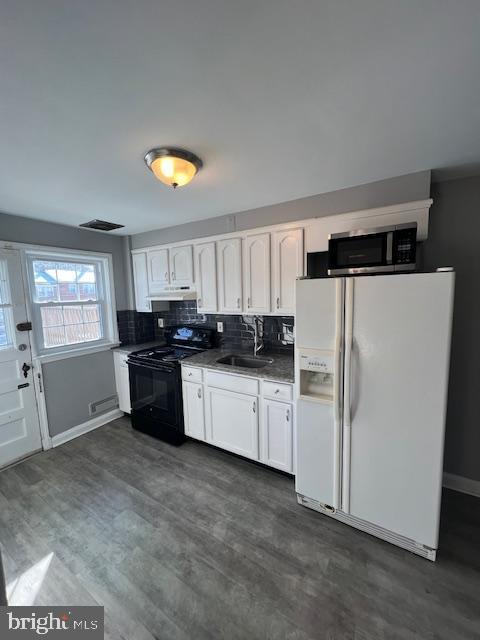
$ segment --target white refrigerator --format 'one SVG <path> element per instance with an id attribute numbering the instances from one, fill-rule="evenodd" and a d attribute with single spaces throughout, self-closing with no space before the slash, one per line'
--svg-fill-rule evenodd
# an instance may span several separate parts
<path id="1" fill-rule="evenodd" d="M 296 493 L 300 503 L 430 559 L 435 560 L 438 538 L 454 284 L 454 272 L 421 273 L 298 280 L 296 292 L 296 339 L 295 356 L 297 415 L 296 438 Z"/>

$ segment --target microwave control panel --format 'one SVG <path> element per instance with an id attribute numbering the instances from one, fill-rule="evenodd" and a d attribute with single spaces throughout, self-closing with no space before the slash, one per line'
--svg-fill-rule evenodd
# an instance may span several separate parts
<path id="1" fill-rule="evenodd" d="M 393 252 L 393 260 L 394 264 L 414 264 L 416 261 L 416 241 L 417 229 L 416 228 L 410 228 L 398 229 L 394 231 Z"/>

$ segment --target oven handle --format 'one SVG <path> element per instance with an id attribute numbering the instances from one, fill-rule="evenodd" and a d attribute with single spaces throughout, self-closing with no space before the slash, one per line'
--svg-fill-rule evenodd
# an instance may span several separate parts
<path id="1" fill-rule="evenodd" d="M 154 370 L 168 372 L 173 372 L 176 370 L 173 368 L 167 367 L 163 367 L 159 365 L 148 365 L 131 360 L 127 360 L 127 364 L 133 366 L 139 367 L 141 368 L 145 368 L 149 370 Z"/>

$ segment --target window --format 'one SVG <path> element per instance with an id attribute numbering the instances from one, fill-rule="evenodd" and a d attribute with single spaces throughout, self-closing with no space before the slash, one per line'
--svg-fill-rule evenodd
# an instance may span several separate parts
<path id="1" fill-rule="evenodd" d="M 0 349 L 10 349 L 13 345 L 13 318 L 12 309 L 8 279 L 7 263 L 6 260 L 0 260 Z"/>
<path id="2" fill-rule="evenodd" d="M 44 355 L 113 342 L 114 330 L 109 276 L 109 261 L 105 258 L 83 255 L 29 254 L 28 259 L 35 333 L 39 353 Z"/>

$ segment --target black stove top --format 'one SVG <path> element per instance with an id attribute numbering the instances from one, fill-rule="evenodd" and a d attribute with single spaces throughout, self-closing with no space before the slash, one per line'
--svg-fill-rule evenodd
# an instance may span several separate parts
<path id="1" fill-rule="evenodd" d="M 201 351 L 204 349 L 173 347 L 167 346 L 165 347 L 156 347 L 137 351 L 130 354 L 130 356 L 141 361 L 152 362 L 175 363 L 185 358 Z"/>
<path id="2" fill-rule="evenodd" d="M 144 349 L 134 352 L 129 355 L 129 360 L 147 365 L 166 364 L 173 366 L 185 358 L 213 347 L 212 340 L 213 330 L 204 327 L 194 326 L 182 326 L 169 327 L 165 331 L 165 339 L 168 345 Z"/>

